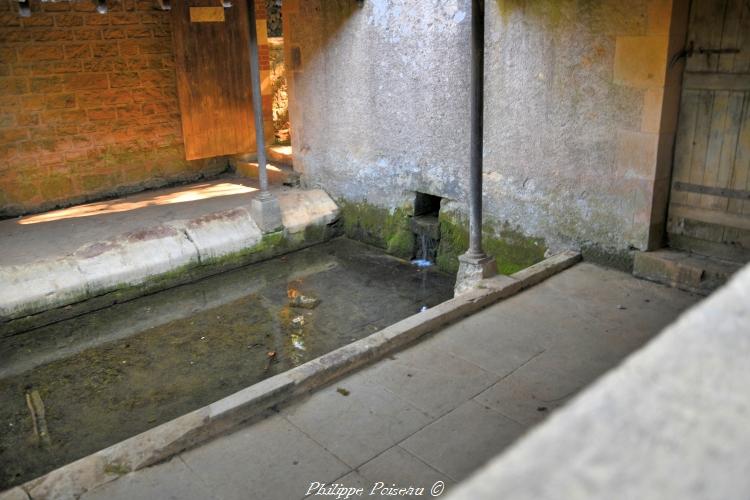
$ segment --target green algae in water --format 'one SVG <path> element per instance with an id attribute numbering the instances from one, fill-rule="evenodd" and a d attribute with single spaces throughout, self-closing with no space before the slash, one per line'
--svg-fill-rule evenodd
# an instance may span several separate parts
<path id="1" fill-rule="evenodd" d="M 268 377 L 284 371 L 365 336 L 418 312 L 422 306 L 432 307 L 452 296 L 453 278 L 432 269 L 418 269 L 379 250 L 343 238 L 284 256 L 15 336 L 0 341 L 0 490 L 8 488 L 217 400 Z M 37 389 L 44 403 L 52 447 L 46 449 L 35 445 L 33 427 L 24 394 Z M 320 299 L 315 309 L 301 309 L 289 305 L 295 293 Z"/>

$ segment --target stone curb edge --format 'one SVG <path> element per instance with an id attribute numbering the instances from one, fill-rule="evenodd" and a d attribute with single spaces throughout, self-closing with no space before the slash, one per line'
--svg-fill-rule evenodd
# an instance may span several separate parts
<path id="1" fill-rule="evenodd" d="M 403 320 L 369 336 L 342 347 L 288 371 L 269 378 L 215 402 L 52 471 L 40 477 L 1 493 L 0 500 L 43 499 L 73 499 L 124 474 L 151 466 L 234 428 L 274 406 L 310 392 L 364 365 L 412 342 L 424 335 L 539 283 L 579 262 L 581 258 L 580 253 L 569 251 L 551 257 L 510 276 L 498 276 L 481 281 L 477 288 Z"/>

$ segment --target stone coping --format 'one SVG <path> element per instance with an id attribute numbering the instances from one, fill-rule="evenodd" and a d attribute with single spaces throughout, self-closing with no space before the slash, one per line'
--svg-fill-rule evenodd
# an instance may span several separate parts
<path id="1" fill-rule="evenodd" d="M 313 229 L 326 226 L 339 218 L 339 207 L 322 189 L 301 190 L 294 189 L 276 193 L 282 214 L 283 230 L 282 238 L 275 238 L 260 229 L 253 218 L 249 206 L 240 206 L 187 220 L 176 220 L 148 226 L 101 241 L 89 241 L 70 254 L 24 264 L 0 266 L 0 336 L 15 334 L 17 329 L 6 325 L 22 318 L 25 327 L 29 317 L 84 302 L 122 290 L 131 290 L 130 298 L 173 286 L 191 270 L 210 267 L 222 271 L 226 262 L 235 261 L 241 264 L 252 262 L 255 254 L 267 258 L 303 247 L 306 240 L 321 240 Z M 280 244 L 283 238 L 287 246 Z"/>
<path id="2" fill-rule="evenodd" d="M 498 276 L 481 281 L 477 288 L 403 320 L 367 337 L 347 345 L 285 372 L 269 378 L 222 399 L 57 469 L 0 494 L 0 500 L 9 500 L 17 498 L 48 499 L 68 499 L 77 497 L 124 474 L 151 466 L 260 416 L 274 406 L 310 392 L 332 381 L 415 341 L 420 337 L 534 285 L 572 266 L 582 258 L 575 252 L 563 252 L 510 276 Z"/>

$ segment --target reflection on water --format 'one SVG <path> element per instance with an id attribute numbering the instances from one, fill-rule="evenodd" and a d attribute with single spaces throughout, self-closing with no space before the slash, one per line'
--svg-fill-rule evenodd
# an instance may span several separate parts
<path id="1" fill-rule="evenodd" d="M 191 284 L 142 298 L 0 341 L 0 489 L 19 483 L 230 394 L 260 380 L 286 370 L 367 335 L 419 311 L 424 306 L 431 307 L 451 297 L 453 278 L 430 269 L 420 269 L 344 238 L 332 242 Z M 35 392 L 42 401 L 50 446 L 39 446 L 27 397 Z"/>

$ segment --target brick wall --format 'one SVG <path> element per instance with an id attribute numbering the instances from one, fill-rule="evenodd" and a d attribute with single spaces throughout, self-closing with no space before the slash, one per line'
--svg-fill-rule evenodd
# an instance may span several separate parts
<path id="1" fill-rule="evenodd" d="M 224 159 L 189 162 L 185 160 L 177 98 L 169 13 L 155 10 L 153 0 L 108 0 L 109 14 L 98 14 L 92 1 L 45 3 L 31 0 L 32 17 L 19 18 L 14 0 L 0 0 L 0 216 L 16 215 L 218 173 L 226 166 Z"/>

